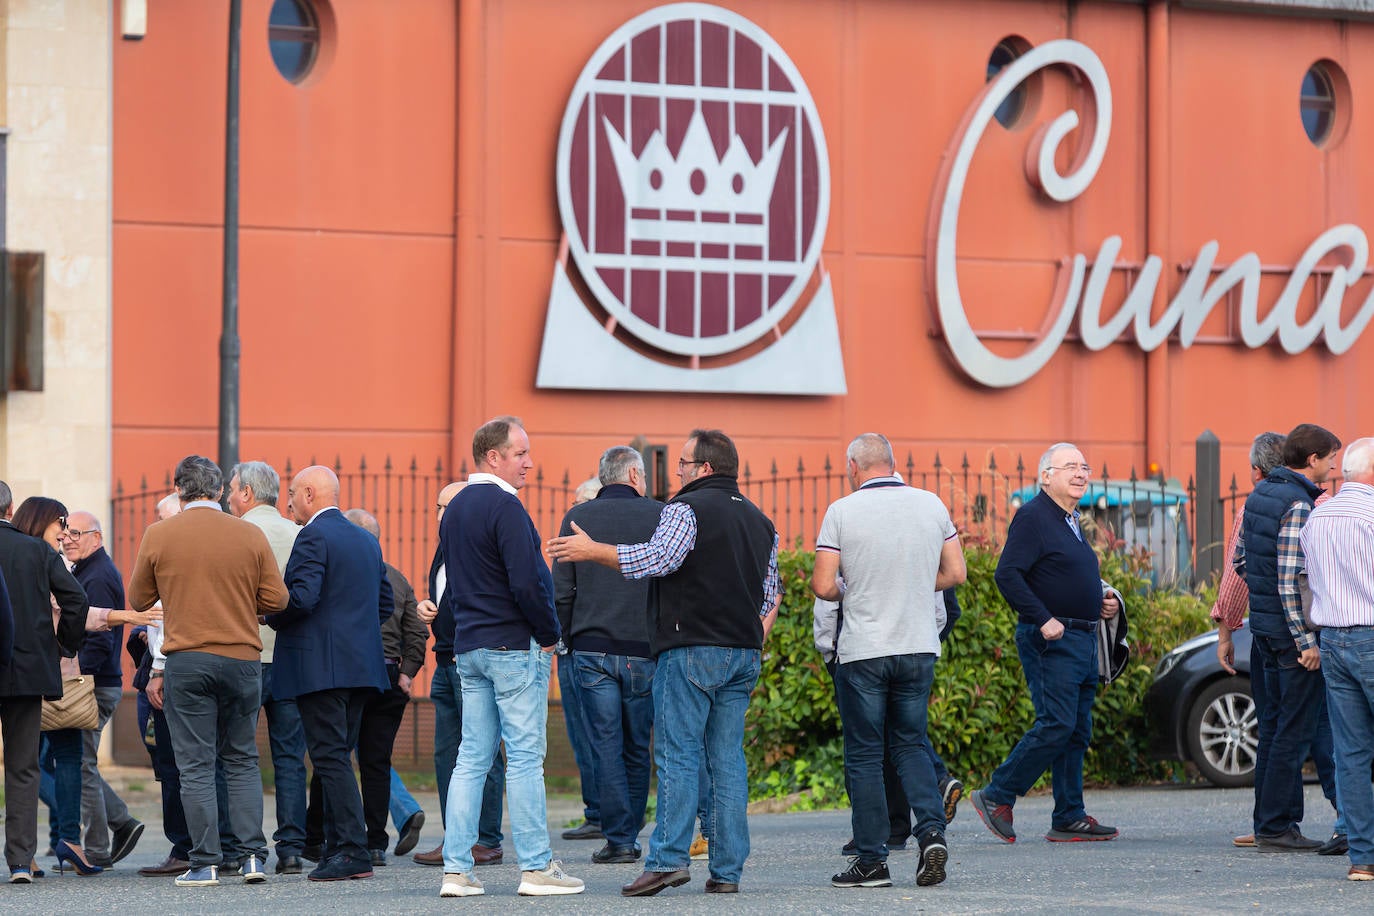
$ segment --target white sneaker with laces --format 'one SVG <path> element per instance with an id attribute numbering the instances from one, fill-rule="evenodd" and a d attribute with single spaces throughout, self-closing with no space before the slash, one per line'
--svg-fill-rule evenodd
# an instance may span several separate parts
<path id="1" fill-rule="evenodd" d="M 585 890 L 583 880 L 566 875 L 559 861 L 552 861 L 546 869 L 539 871 L 522 871 L 522 878 L 517 894 L 527 896 L 564 895 L 581 893 Z"/>
<path id="2" fill-rule="evenodd" d="M 445 873 L 440 893 L 440 897 L 459 897 L 481 895 L 485 893 L 484 887 L 478 879 L 470 873 Z"/>

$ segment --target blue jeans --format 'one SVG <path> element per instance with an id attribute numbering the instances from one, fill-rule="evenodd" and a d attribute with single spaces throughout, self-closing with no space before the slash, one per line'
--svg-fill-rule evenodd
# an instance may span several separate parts
<path id="1" fill-rule="evenodd" d="M 299 856 L 304 849 L 307 796 L 307 788 L 305 763 L 306 745 L 299 709 L 294 699 L 277 699 L 272 692 L 272 663 L 266 663 L 261 667 L 261 702 L 267 721 L 270 750 L 274 774 L 274 787 L 277 828 L 272 835 L 278 859 L 293 855 Z"/>
<path id="2" fill-rule="evenodd" d="M 140 734 L 145 734 L 150 718 L 154 724 L 155 745 L 145 747 L 149 754 L 155 777 L 160 785 L 161 792 L 164 835 L 172 845 L 170 856 L 188 862 L 190 855 L 191 839 L 180 794 L 180 776 L 173 752 L 169 729 L 164 712 L 152 708 L 144 692 L 140 690 L 137 695 L 137 712 Z"/>
<path id="3" fill-rule="evenodd" d="M 1309 671 L 1298 664 L 1299 653 L 1291 637 L 1270 637 L 1253 634 L 1253 641 L 1258 644 L 1263 670 L 1263 691 L 1265 708 L 1273 717 L 1273 732 L 1262 776 L 1257 772 L 1256 822 L 1255 831 L 1258 836 L 1277 836 L 1297 827 L 1302 818 L 1302 766 L 1318 732 L 1319 719 L 1316 714 L 1325 688 L 1321 670 Z"/>
<path id="4" fill-rule="evenodd" d="M 55 846 L 57 839 L 65 840 L 74 846 L 80 846 L 82 771 L 83 752 L 82 731 L 78 729 L 62 729 L 42 733 L 40 752 L 40 797 L 50 805 L 50 845 Z M 51 796 L 45 797 L 44 786 L 45 778 L 51 772 Z"/>
<path id="5" fill-rule="evenodd" d="M 458 756 L 463 733 L 463 712 L 462 689 L 456 665 L 437 665 L 431 681 L 431 696 L 435 717 L 435 750 L 434 759 L 437 791 L 439 796 L 441 823 L 447 824 L 447 798 L 453 770 Z M 484 789 L 479 827 L 478 843 L 491 848 L 500 847 L 502 840 L 501 826 L 503 798 L 505 790 L 505 763 L 503 754 L 498 753 L 492 763 Z"/>
<path id="6" fill-rule="evenodd" d="M 657 818 L 645 871 L 664 872 L 687 869 L 700 788 L 704 744 L 712 795 L 708 817 L 709 875 L 719 882 L 738 883 L 750 846 L 747 816 L 748 780 L 743 748 L 745 715 L 760 669 L 760 651 L 752 649 L 694 646 L 667 650 L 659 656 L 653 682 L 654 709 L 658 730 L 654 753 L 658 779 Z"/>
<path id="7" fill-rule="evenodd" d="M 504 740 L 507 757 L 506 785 L 508 794 L 513 842 L 521 871 L 543 870 L 551 860 L 543 768 L 545 753 L 551 656 L 531 640 L 528 648 L 521 650 L 479 649 L 456 656 L 463 696 L 463 734 L 449 789 L 443 853 L 445 873 L 467 873 L 474 865 L 470 847 L 477 842 L 485 787 L 500 744 Z"/>
<path id="8" fill-rule="evenodd" d="M 399 832 L 410 818 L 416 813 L 421 811 L 421 807 L 409 792 L 397 772 L 392 768 L 390 776 L 390 791 L 389 812 L 393 825 Z"/>
<path id="9" fill-rule="evenodd" d="M 607 842 L 616 846 L 633 845 L 644 823 L 650 777 L 650 742 L 654 718 L 652 691 L 655 663 L 652 659 L 578 651 L 559 660 L 570 659 L 588 729 L 587 735 L 597 777 L 596 794 L 600 804 L 600 823 Z"/>
<path id="10" fill-rule="evenodd" d="M 1097 632 L 1068 626 L 1059 640 L 1045 640 L 1037 625 L 1017 624 L 1015 636 L 1017 648 L 1037 719 L 993 775 L 983 794 L 992 805 L 1014 805 L 1017 797 L 1026 795 L 1045 771 L 1050 769 L 1055 806 L 1051 826 L 1064 827 L 1086 816 L 1083 798 L 1083 764 L 1092 729 L 1091 711 L 1098 682 Z"/>
<path id="11" fill-rule="evenodd" d="M 844 735 L 845 767 L 850 786 L 854 840 L 861 864 L 875 864 L 886 860 L 889 831 L 889 811 L 883 775 L 885 757 L 890 757 L 906 799 L 916 813 L 918 835 L 933 831 L 943 835 L 945 825 L 943 810 L 927 745 L 927 711 L 936 658 L 932 652 L 870 658 L 838 665 L 840 712 Z"/>
<path id="12" fill-rule="evenodd" d="M 1349 858 L 1353 865 L 1374 865 L 1374 795 L 1369 776 L 1374 759 L 1374 627 L 1324 628 L 1322 635 L 1322 668 L 1325 672 L 1325 688 L 1335 749 L 1336 777 L 1340 790 L 1341 809 L 1349 843 Z"/>
<path id="13" fill-rule="evenodd" d="M 578 680 L 574 675 L 575 666 L 571 654 L 559 657 L 557 665 L 557 675 L 560 689 L 562 712 L 571 747 L 579 773 L 580 788 L 584 806 L 584 819 L 592 823 L 602 824 L 602 815 L 598 795 L 599 780 L 590 735 L 590 730 L 582 699 Z"/>

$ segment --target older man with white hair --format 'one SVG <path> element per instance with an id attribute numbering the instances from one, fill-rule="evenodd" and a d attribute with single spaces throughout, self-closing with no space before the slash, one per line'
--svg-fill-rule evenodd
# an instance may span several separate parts
<path id="1" fill-rule="evenodd" d="M 1314 508 L 1299 536 L 1312 598 L 1311 623 L 1321 628 L 1321 659 L 1334 744 L 1341 809 L 1347 830 L 1350 880 L 1374 881 L 1374 793 L 1368 776 L 1374 760 L 1374 438 L 1361 438 L 1347 447 L 1342 462 L 1343 483 L 1337 494 Z"/>

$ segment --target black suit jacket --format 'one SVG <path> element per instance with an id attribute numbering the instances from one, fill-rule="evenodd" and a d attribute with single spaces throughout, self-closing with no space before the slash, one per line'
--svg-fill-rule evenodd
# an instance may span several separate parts
<path id="1" fill-rule="evenodd" d="M 75 656 L 82 645 L 89 606 L 84 590 L 66 567 L 59 554 L 43 541 L 20 532 L 7 521 L 0 521 L 0 570 L 9 591 L 15 626 L 14 647 L 10 665 L 0 678 L 0 697 L 61 696 L 62 686 L 59 664 L 60 655 Z M 52 598 L 57 601 L 60 612 L 55 633 L 51 603 Z"/>

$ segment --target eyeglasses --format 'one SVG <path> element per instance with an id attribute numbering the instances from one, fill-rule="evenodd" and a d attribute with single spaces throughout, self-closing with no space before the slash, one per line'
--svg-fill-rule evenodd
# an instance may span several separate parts
<path id="1" fill-rule="evenodd" d="M 708 462 L 702 461 L 686 461 L 679 458 L 678 465 L 679 471 L 687 467 L 701 465 Z"/>
<path id="2" fill-rule="evenodd" d="M 83 536 L 89 534 L 95 533 L 100 529 L 88 529 L 84 531 L 68 527 L 64 531 L 64 535 L 71 539 L 79 539 Z"/>
<path id="3" fill-rule="evenodd" d="M 1069 464 L 1062 466 L 1050 466 L 1047 470 L 1053 470 L 1066 471 L 1072 473 L 1080 473 L 1086 477 L 1091 477 L 1092 473 L 1092 468 L 1086 464 Z"/>

